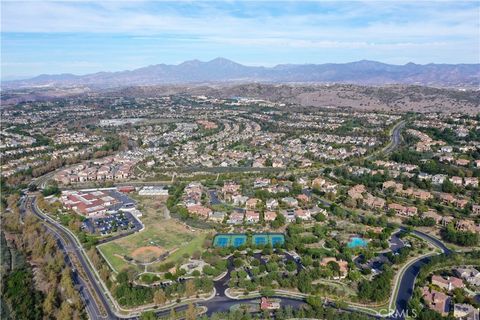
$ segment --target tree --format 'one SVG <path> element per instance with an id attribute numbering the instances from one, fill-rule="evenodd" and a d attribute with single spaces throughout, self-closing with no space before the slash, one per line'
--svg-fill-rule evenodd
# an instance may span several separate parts
<path id="1" fill-rule="evenodd" d="M 191 303 L 189 303 L 185 314 L 185 319 L 188 320 L 196 320 L 197 312 L 196 314 L 195 306 Z"/>
<path id="2" fill-rule="evenodd" d="M 62 273 L 61 281 L 60 283 L 62 287 L 65 291 L 68 297 L 72 297 L 75 291 L 71 277 L 71 274 L 70 269 L 66 268 L 65 268 Z"/>
<path id="3" fill-rule="evenodd" d="M 40 292 L 35 289 L 34 285 L 33 274 L 30 269 L 21 268 L 12 272 L 5 277 L 5 281 L 2 282 L 3 285 L 2 300 L 7 302 L 10 308 L 16 316 L 17 319 L 42 319 L 42 300 Z"/>
<path id="4" fill-rule="evenodd" d="M 162 289 L 158 289 L 154 294 L 154 303 L 158 305 L 164 304 L 167 301 L 166 296 L 163 290 Z"/>
<path id="5" fill-rule="evenodd" d="M 72 319 L 73 317 L 73 310 L 68 301 L 66 300 L 62 302 L 59 312 L 57 316 L 57 319 Z"/>
<path id="6" fill-rule="evenodd" d="M 237 259 L 234 259 L 233 264 L 236 268 L 238 268 L 242 266 L 243 264 L 243 260 L 239 258 L 235 258 Z"/>
<path id="7" fill-rule="evenodd" d="M 308 274 L 304 271 L 302 271 L 298 276 L 298 282 L 297 286 L 301 293 L 308 293 L 312 291 L 312 280 L 309 274 Z"/>
<path id="8" fill-rule="evenodd" d="M 43 309 L 46 315 L 51 316 L 53 316 L 54 311 L 55 312 L 57 301 L 57 294 L 55 289 L 54 288 L 50 290 L 49 291 L 47 295 L 43 304 Z"/>
<path id="9" fill-rule="evenodd" d="M 196 294 L 196 290 L 194 282 L 191 280 L 187 280 L 185 284 L 185 293 L 187 297 L 188 298 Z"/>
<path id="10" fill-rule="evenodd" d="M 456 186 L 448 179 L 445 179 L 442 185 L 442 191 L 448 193 L 455 193 L 457 190 Z"/>
<path id="11" fill-rule="evenodd" d="M 140 316 L 140 320 L 156 320 L 157 318 L 154 312 L 152 311 L 147 311 L 143 312 Z"/>
<path id="12" fill-rule="evenodd" d="M 354 208 L 358 205 L 357 204 L 356 200 L 350 197 L 347 197 L 347 198 L 344 202 L 345 205 L 350 208 Z"/>
<path id="13" fill-rule="evenodd" d="M 328 270 L 329 269 L 330 269 L 334 275 L 340 275 L 340 267 L 338 263 L 334 261 L 331 261 L 327 263 Z"/>
<path id="14" fill-rule="evenodd" d="M 176 312 L 174 308 L 172 308 L 169 316 L 169 320 L 176 320 L 177 318 Z"/>
<path id="15" fill-rule="evenodd" d="M 260 295 L 264 297 L 271 297 L 275 295 L 274 289 L 273 291 L 271 288 L 265 288 L 260 290 Z"/>
<path id="16" fill-rule="evenodd" d="M 284 218 L 283 214 L 277 214 L 277 215 L 274 221 L 272 221 L 271 226 L 275 229 L 277 229 L 285 225 L 286 221 L 285 216 Z"/>

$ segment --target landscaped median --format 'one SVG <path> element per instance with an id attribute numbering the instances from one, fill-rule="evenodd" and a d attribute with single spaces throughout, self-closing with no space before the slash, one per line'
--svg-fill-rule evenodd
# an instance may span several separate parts
<path id="1" fill-rule="evenodd" d="M 229 288 L 225 290 L 225 294 L 228 298 L 240 301 L 246 299 L 258 298 L 262 297 L 261 291 L 253 291 L 245 295 L 243 291 L 237 290 L 233 290 Z M 300 300 L 302 300 L 306 302 L 308 297 L 312 297 L 311 295 L 279 289 L 277 289 L 270 292 L 276 297 L 282 297 Z M 372 315 L 378 315 L 377 309 L 378 311 L 381 308 L 371 308 L 353 303 L 349 302 L 345 302 L 346 306 L 342 309 L 353 311 L 358 311 Z M 338 301 L 324 297 L 321 298 L 326 302 L 333 303 L 338 303 Z"/>
<path id="2" fill-rule="evenodd" d="M 151 311 L 157 312 L 168 311 L 174 307 L 176 308 L 184 306 L 193 303 L 204 302 L 209 300 L 215 297 L 216 293 L 215 287 L 211 294 L 202 294 L 198 297 L 192 298 L 188 298 L 184 299 L 180 302 L 175 301 L 175 300 L 161 306 L 158 306 L 153 303 L 147 305 L 143 305 L 139 307 L 127 309 L 122 308 L 121 313 L 125 316 L 131 317 L 134 316 L 139 316 L 141 313 Z"/>

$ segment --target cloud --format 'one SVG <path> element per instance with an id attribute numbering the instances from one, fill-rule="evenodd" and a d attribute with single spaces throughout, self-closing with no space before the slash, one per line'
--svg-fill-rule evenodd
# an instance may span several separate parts
<path id="1" fill-rule="evenodd" d="M 375 59 L 387 62 L 478 62 L 480 54 L 480 3 L 476 1 L 334 1 L 286 1 L 279 3 L 271 1 L 179 1 L 175 2 L 155 1 L 13 1 L 3 0 L 1 14 L 2 50 L 2 68 L 12 74 L 20 72 L 52 72 L 56 70 L 63 72 L 76 72 L 123 69 L 158 63 L 174 63 L 193 58 L 208 59 L 221 56 L 252 64 L 292 63 L 305 62 L 338 62 L 365 59 Z"/>
<path id="2" fill-rule="evenodd" d="M 177 5 L 167 2 L 124 1 L 84 2 L 7 2 L 3 3 L 2 18 L 2 32 L 28 32 L 51 33 L 74 32 L 130 34 L 139 35 L 152 35 L 165 33 L 186 34 L 208 37 L 245 35 L 252 38 L 261 37 L 281 37 L 290 38 L 307 36 L 317 40 L 320 36 L 325 40 L 350 39 L 363 41 L 374 40 L 379 37 L 389 37 L 394 36 L 404 38 L 459 36 L 470 37 L 479 35 L 478 5 L 469 4 L 452 6 L 450 2 L 420 2 L 413 5 L 409 2 L 339 2 L 334 6 L 315 3 L 287 3 L 282 10 L 278 10 L 278 4 L 262 3 L 233 3 L 203 2 L 197 3 L 181 2 Z"/>

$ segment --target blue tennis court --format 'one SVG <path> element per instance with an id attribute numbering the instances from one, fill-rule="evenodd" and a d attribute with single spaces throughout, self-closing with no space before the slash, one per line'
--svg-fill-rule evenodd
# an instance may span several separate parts
<path id="1" fill-rule="evenodd" d="M 270 237 L 270 241 L 273 247 L 274 246 L 279 245 L 283 245 L 285 240 L 283 235 L 271 235 Z"/>
<path id="2" fill-rule="evenodd" d="M 229 244 L 230 237 L 226 236 L 216 236 L 215 238 L 214 245 L 217 247 L 227 247 Z"/>
<path id="3" fill-rule="evenodd" d="M 264 246 L 268 244 L 274 246 L 283 245 L 285 242 L 285 235 L 278 233 L 279 234 L 273 233 L 259 233 L 252 235 L 251 239 L 248 239 L 246 234 L 219 234 L 215 235 L 213 242 L 213 247 L 222 247 L 222 248 L 231 246 L 236 248 L 247 244 L 247 239 L 249 243 L 257 246 Z"/>
<path id="4" fill-rule="evenodd" d="M 246 243 L 246 241 L 247 237 L 245 235 L 241 236 L 240 235 L 236 235 L 234 236 L 233 237 L 233 245 L 234 247 L 238 247 Z"/>
<path id="5" fill-rule="evenodd" d="M 266 235 L 262 235 L 256 234 L 257 235 L 253 235 L 252 239 L 253 239 L 254 244 L 258 246 L 261 245 L 266 245 L 268 241 L 268 237 Z"/>

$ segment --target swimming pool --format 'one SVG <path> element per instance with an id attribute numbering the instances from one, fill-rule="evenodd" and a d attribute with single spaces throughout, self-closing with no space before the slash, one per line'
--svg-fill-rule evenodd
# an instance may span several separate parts
<path id="1" fill-rule="evenodd" d="M 347 245 L 348 248 L 365 247 L 367 246 L 368 242 L 368 241 L 362 238 L 358 237 L 352 237 Z"/>

